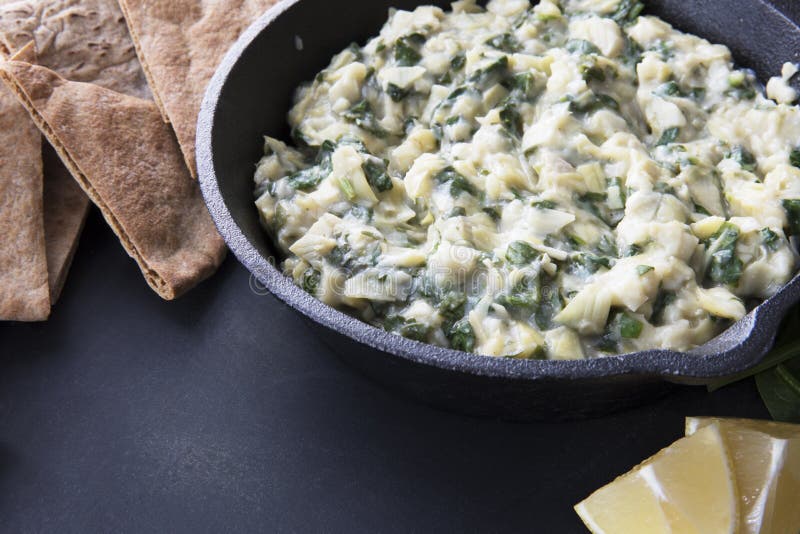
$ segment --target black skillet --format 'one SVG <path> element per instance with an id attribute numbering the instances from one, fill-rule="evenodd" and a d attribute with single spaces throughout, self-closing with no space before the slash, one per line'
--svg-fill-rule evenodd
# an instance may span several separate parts
<path id="1" fill-rule="evenodd" d="M 211 214 L 230 249 L 268 291 L 310 320 L 313 329 L 346 361 L 380 383 L 432 405 L 464 413 L 519 420 L 575 418 L 610 412 L 639 403 L 668 391 L 672 384 L 700 384 L 756 366 L 772 345 L 782 316 L 800 299 L 800 279 L 796 279 L 716 339 L 687 355 L 668 351 L 649 351 L 621 356 L 569 362 L 511 360 L 472 355 L 419 343 L 378 330 L 315 300 L 280 273 L 274 247 L 259 224 L 253 196 L 253 171 L 262 153 L 263 134 L 288 139 L 286 120 L 294 89 L 327 65 L 332 56 L 352 42 L 363 43 L 385 23 L 388 7 L 407 9 L 423 4 L 449 5 L 445 1 L 377 0 L 286 0 L 257 20 L 229 51 L 208 88 L 198 122 L 197 157 L 202 190 Z M 650 0 L 646 12 L 660 16 L 678 28 L 730 47 L 738 64 L 755 70 L 762 82 L 779 73 L 783 62 L 800 60 L 800 29 L 769 5 L 759 0 Z M 270 321 L 270 309 L 277 303 L 265 300 L 262 320 Z"/>

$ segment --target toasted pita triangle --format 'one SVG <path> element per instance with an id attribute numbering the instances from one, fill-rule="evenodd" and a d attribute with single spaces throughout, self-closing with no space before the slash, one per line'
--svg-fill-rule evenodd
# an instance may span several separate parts
<path id="1" fill-rule="evenodd" d="M 123 93 L 144 98 L 152 98 L 119 7 L 115 0 L 21 0 L 0 2 L 0 54 L 16 53 L 15 59 L 47 67 L 73 81 L 91 82 Z M 58 300 L 72 261 L 89 207 L 89 200 L 71 176 L 49 144 L 45 142 L 43 146 L 44 181 L 44 222 L 51 305 Z"/>
<path id="2" fill-rule="evenodd" d="M 225 247 L 206 209 L 197 186 L 188 174 L 171 131 L 163 122 L 155 105 L 149 101 L 129 96 L 91 84 L 67 81 L 49 69 L 13 60 L 0 65 L 0 77 L 12 89 L 83 189 L 100 209 L 128 252 L 138 263 L 148 283 L 163 298 L 172 300 L 212 274 L 224 258 Z"/>
<path id="3" fill-rule="evenodd" d="M 33 321 L 44 320 L 49 316 L 50 302 L 43 216 L 43 196 L 41 152 L 41 135 L 11 93 L 4 87 L 0 87 L 0 177 L 0 271 L 0 320 Z"/>
<path id="4" fill-rule="evenodd" d="M 42 144 L 44 231 L 51 306 L 55 304 L 59 298 L 72 262 L 89 208 L 89 200 L 64 166 L 51 146 L 45 140 Z M 35 59 L 34 44 L 31 42 L 17 53 L 17 58 L 22 58 L 26 61 Z M 27 114 L 25 118 L 26 123 L 35 126 Z"/>
<path id="5" fill-rule="evenodd" d="M 120 4 L 135 44 L 138 55 L 157 103 L 165 119 L 172 124 L 192 176 L 196 176 L 195 151 L 196 122 L 205 90 L 217 66 L 229 48 L 245 29 L 259 16 L 275 4 L 278 0 L 232 0 L 224 2 L 213 0 L 176 0 L 164 1 L 140 0 L 120 0 Z"/>

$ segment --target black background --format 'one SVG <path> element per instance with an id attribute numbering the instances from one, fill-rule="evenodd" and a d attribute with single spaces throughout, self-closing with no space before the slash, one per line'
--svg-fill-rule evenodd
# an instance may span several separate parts
<path id="1" fill-rule="evenodd" d="M 45 324 L 0 324 L 0 529 L 5 532 L 175 531 L 182 532 L 256 531 L 280 532 L 585 532 L 571 505 L 682 435 L 685 415 L 767 416 L 751 380 L 709 395 L 703 388 L 683 388 L 655 404 L 596 420 L 568 423 L 513 424 L 442 413 L 385 392 L 341 364 L 298 316 L 272 298 L 252 291 L 248 273 L 231 257 L 214 278 L 177 302 L 165 303 L 147 288 L 133 261 L 128 258 L 97 212 L 92 212 L 62 298 Z M 780 8 L 800 14 L 796 0 L 774 0 Z"/>

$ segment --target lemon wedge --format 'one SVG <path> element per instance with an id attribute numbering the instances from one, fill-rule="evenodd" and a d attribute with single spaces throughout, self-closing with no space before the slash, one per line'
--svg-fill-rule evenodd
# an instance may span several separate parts
<path id="1" fill-rule="evenodd" d="M 681 439 L 608 485 L 600 489 L 575 506 L 575 510 L 593 534 L 731 534 L 739 530 L 738 492 L 731 463 L 719 425 L 714 422 L 698 427 L 692 435 Z"/>
<path id="2" fill-rule="evenodd" d="M 720 428 L 733 462 L 735 476 L 741 499 L 741 532 L 747 534 L 800 534 L 800 425 L 751 420 L 703 418 L 686 418 L 686 434 L 691 435 L 710 425 L 716 425 Z"/>

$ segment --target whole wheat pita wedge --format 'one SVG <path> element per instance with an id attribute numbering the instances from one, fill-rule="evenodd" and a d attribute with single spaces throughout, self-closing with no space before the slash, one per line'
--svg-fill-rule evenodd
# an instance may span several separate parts
<path id="1" fill-rule="evenodd" d="M 0 236 L 0 320 L 33 321 L 45 320 L 49 316 L 50 302 L 43 216 L 42 190 L 41 135 L 28 118 L 25 110 L 18 103 L 13 94 L 4 87 L 0 87 Z"/>
<path id="2" fill-rule="evenodd" d="M 106 89 L 93 84 L 67 81 L 47 68 L 13 60 L 0 65 L 0 77 L 12 89 L 83 189 L 100 209 L 128 252 L 138 263 L 148 283 L 164 299 L 174 299 L 213 273 L 224 258 L 226 248 L 205 207 L 196 183 L 189 177 L 171 130 L 163 122 L 154 103 Z"/>
<path id="3" fill-rule="evenodd" d="M 55 304 L 61 293 L 79 241 L 90 205 L 89 199 L 70 174 L 50 144 L 46 142 L 42 144 L 42 157 L 44 176 L 44 228 L 51 304 Z"/>
<path id="4" fill-rule="evenodd" d="M 152 98 L 121 11 L 115 0 L 31 0 L 0 1 L 0 54 L 18 53 L 18 59 L 48 67 L 68 79 L 96 83 L 104 87 L 142 98 Z M 72 261 L 90 204 L 89 200 L 74 180 L 49 144 L 45 142 L 43 146 L 44 180 L 44 221 L 51 304 L 58 300 Z"/>
<path id="5" fill-rule="evenodd" d="M 41 142 L 42 150 L 41 157 L 43 172 L 43 197 L 44 215 L 43 219 L 50 300 L 51 306 L 55 304 L 59 298 L 72 262 L 89 208 L 90 202 L 58 157 L 55 151 L 46 141 Z M 29 44 L 20 55 L 34 60 L 33 44 Z M 29 127 L 36 127 L 25 111 L 25 124 Z M 35 154 L 31 154 L 30 158 L 36 158 Z M 3 91 L 9 91 L 4 86 Z"/>
<path id="6" fill-rule="evenodd" d="M 120 4 L 135 44 L 137 53 L 157 103 L 167 121 L 172 124 L 192 176 L 196 176 L 195 151 L 196 122 L 205 90 L 217 66 L 229 48 L 244 30 L 259 16 L 275 4 L 278 0 L 177 0 L 163 1 L 141 0 L 120 0 Z"/>
<path id="7" fill-rule="evenodd" d="M 116 0 L 20 0 L 13 2 L 0 3 L 0 48 L 8 56 L 15 54 L 30 42 L 34 43 L 36 60 L 31 62 L 49 68 L 70 81 L 91 82 L 116 91 L 142 98 L 153 98 L 135 52 L 134 45 Z"/>

